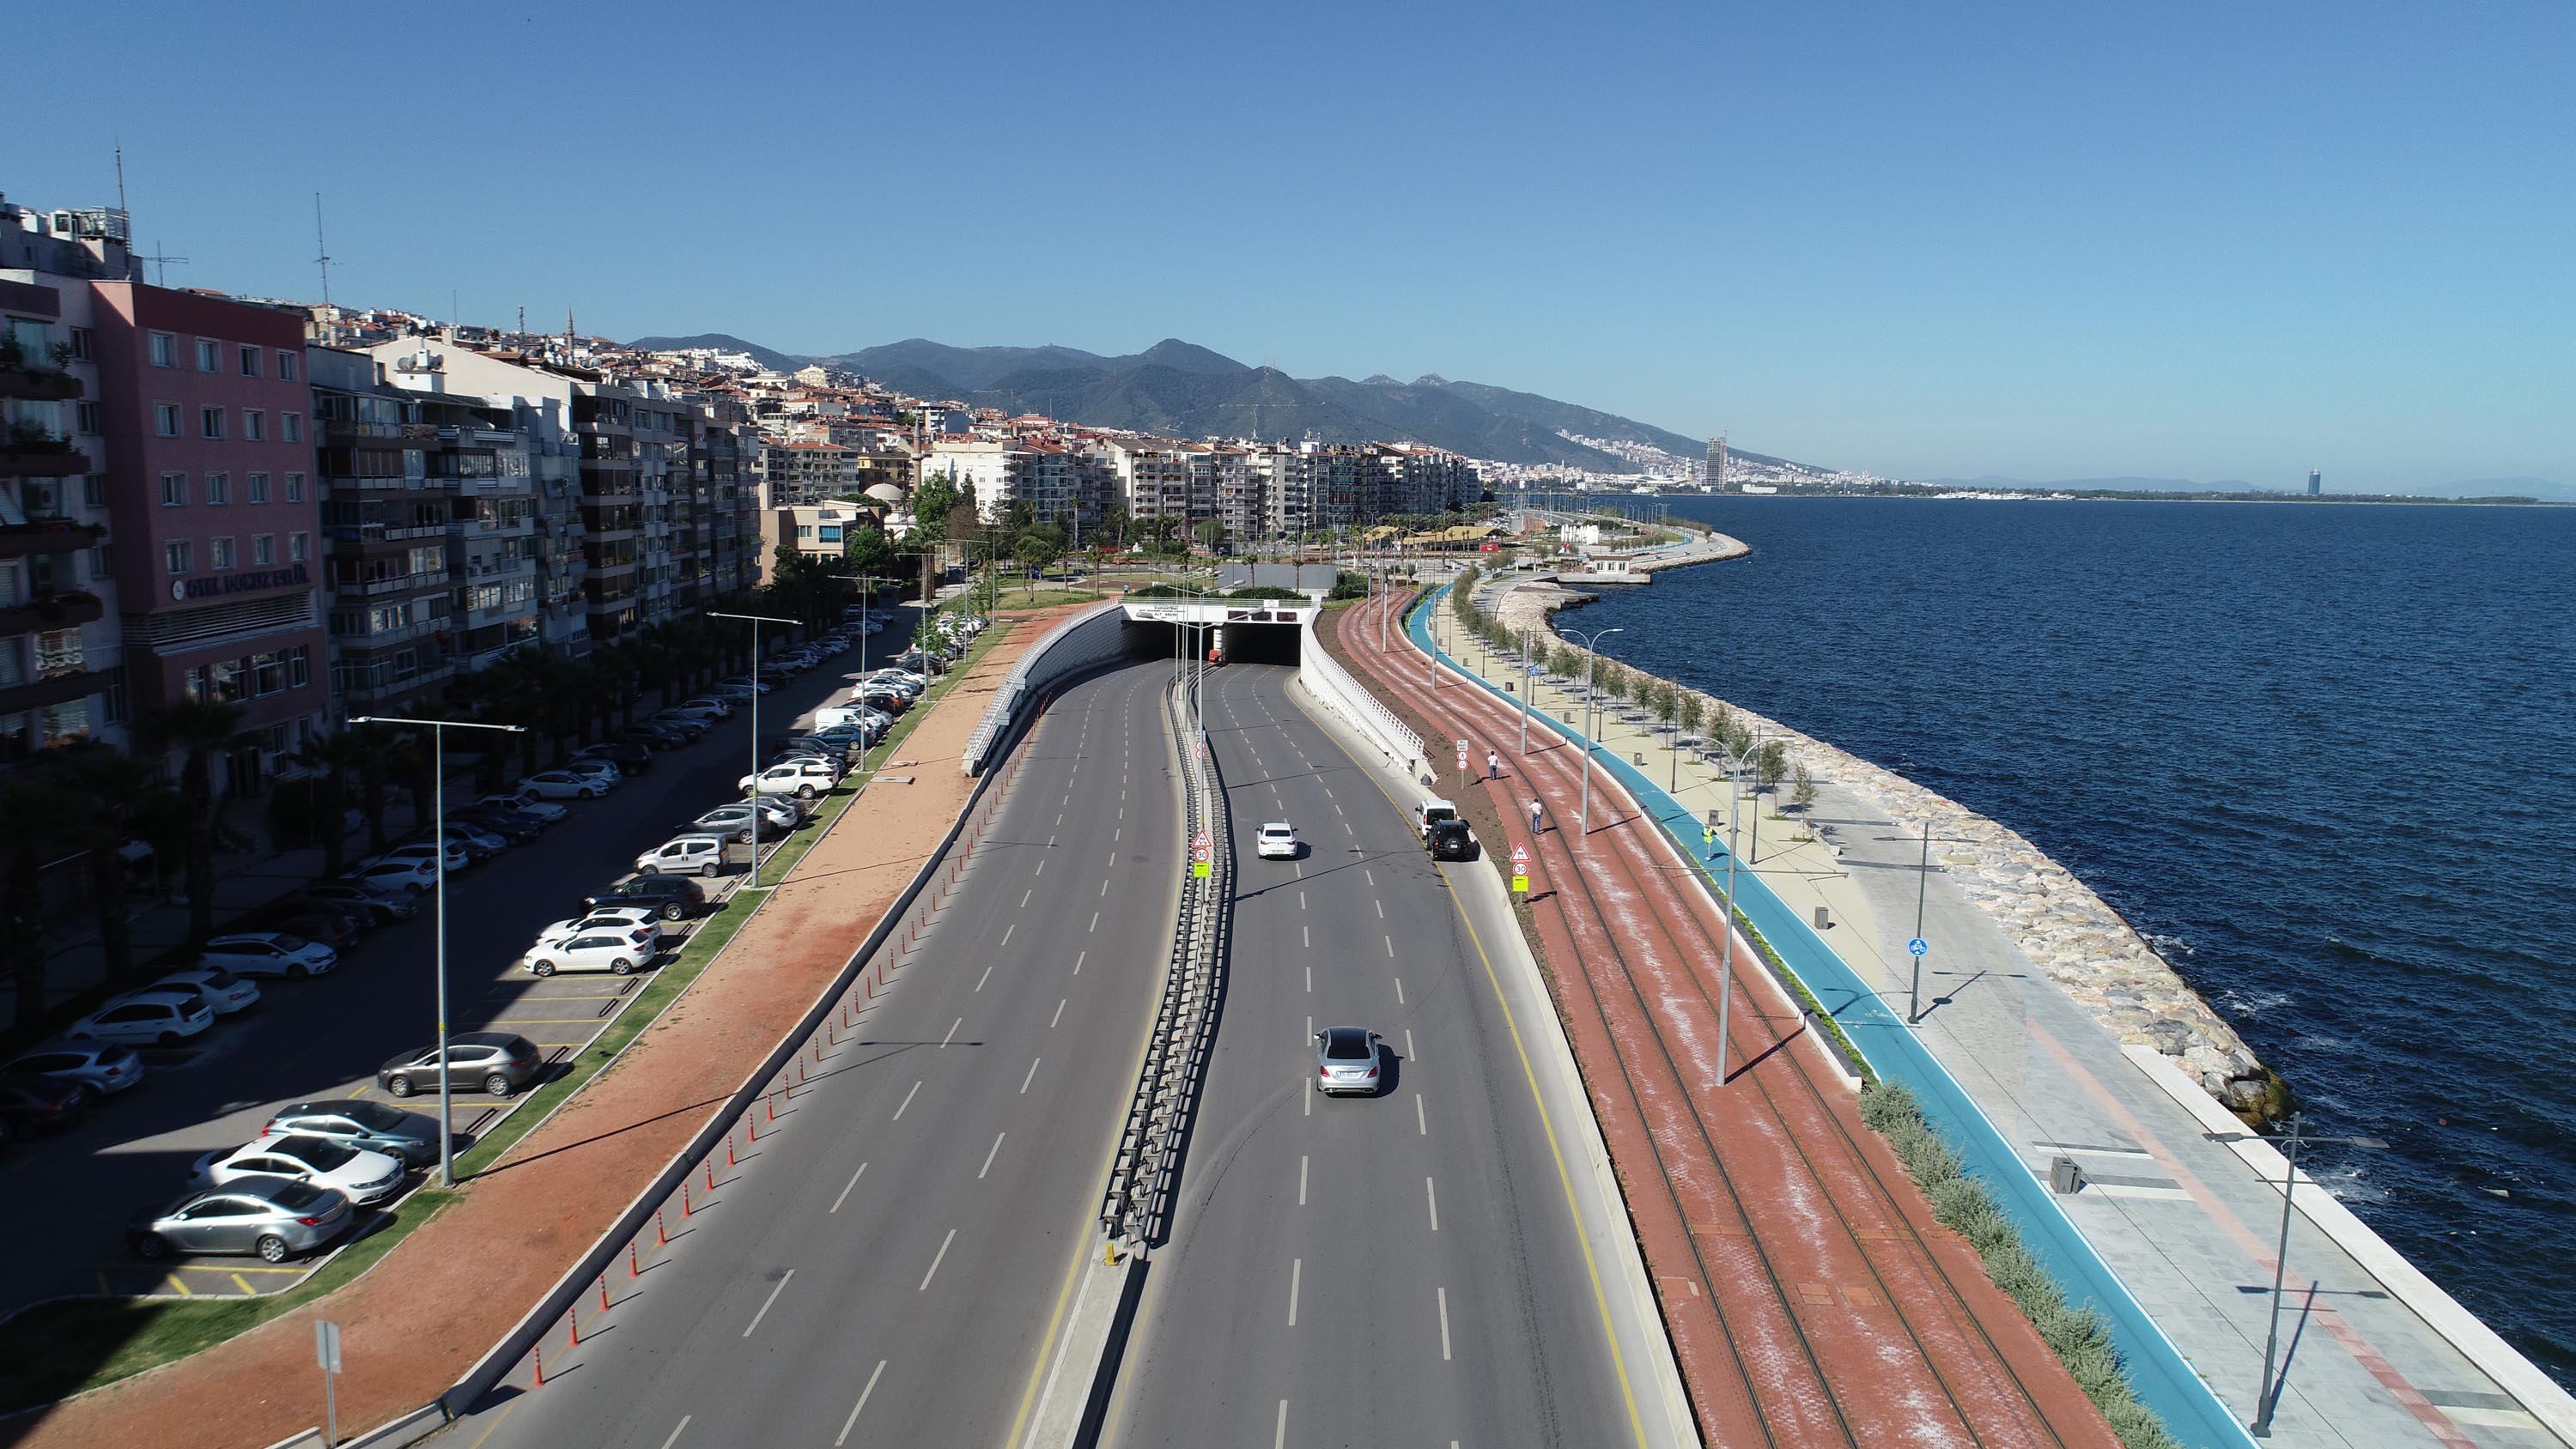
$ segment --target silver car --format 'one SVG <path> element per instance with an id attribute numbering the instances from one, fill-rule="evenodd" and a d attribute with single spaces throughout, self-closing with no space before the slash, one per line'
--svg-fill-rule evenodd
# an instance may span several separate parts
<path id="1" fill-rule="evenodd" d="M 1332 1027 L 1315 1033 L 1317 1073 L 1316 1090 L 1326 1094 L 1376 1095 L 1381 1089 L 1380 1046 L 1382 1039 L 1378 1033 L 1357 1027 Z"/>
<path id="2" fill-rule="evenodd" d="M 252 1254 L 273 1263 L 325 1246 L 351 1226 L 356 1216 L 348 1199 L 334 1190 L 282 1178 L 247 1178 L 209 1190 L 190 1193 L 135 1218 L 128 1226 L 128 1240 L 138 1257 L 155 1261 L 177 1253 Z"/>
<path id="3" fill-rule="evenodd" d="M 138 1052 L 128 1046 L 95 1041 L 55 1041 L 39 1046 L 0 1065 L 0 1073 L 25 1073 L 50 1077 L 79 1086 L 98 1096 L 129 1090 L 143 1079 L 145 1066 Z"/>

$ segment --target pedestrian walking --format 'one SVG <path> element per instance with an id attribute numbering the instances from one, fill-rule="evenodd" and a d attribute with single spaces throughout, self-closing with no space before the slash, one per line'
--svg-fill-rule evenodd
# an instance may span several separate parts
<path id="1" fill-rule="evenodd" d="M 1527 806 L 1530 819 L 1530 827 L 1533 837 L 1542 831 L 1542 808 L 1540 802 L 1534 798 L 1529 801 Z"/>
<path id="2" fill-rule="evenodd" d="M 1489 750 L 1487 757 L 1488 781 L 1499 779 L 1499 754 Z"/>

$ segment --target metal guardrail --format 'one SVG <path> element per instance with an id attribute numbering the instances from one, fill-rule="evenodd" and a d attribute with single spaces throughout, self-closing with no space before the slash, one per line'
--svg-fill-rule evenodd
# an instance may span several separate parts
<path id="1" fill-rule="evenodd" d="M 1409 772 L 1418 779 L 1429 774 L 1429 761 L 1420 737 L 1357 682 L 1326 650 L 1317 636 L 1315 618 L 1310 618 L 1301 625 L 1300 672 L 1311 692 L 1346 716 L 1365 733 L 1371 734 L 1403 760 Z"/>
<path id="2" fill-rule="evenodd" d="M 961 752 L 961 769 L 970 776 L 981 772 L 995 743 L 1007 735 L 1024 705 L 1046 684 L 1065 673 L 1097 663 L 1124 648 L 1120 630 L 1109 630 L 1105 650 L 1099 640 L 1088 641 L 1084 648 L 1065 649 L 1078 632 L 1121 608 L 1109 602 L 1067 619 L 1021 656 L 998 686 Z"/>
<path id="3" fill-rule="evenodd" d="M 1184 877 L 1171 951 L 1154 1026 L 1118 1143 L 1099 1218 L 1106 1233 L 1135 1251 L 1168 1236 L 1181 1153 L 1215 1043 L 1216 1005 L 1222 994 L 1228 952 L 1234 877 L 1229 809 L 1211 752 L 1205 752 L 1198 721 L 1189 713 L 1187 684 L 1176 681 L 1166 702 L 1181 759 L 1185 806 L 1185 840 L 1194 843 L 1201 830 L 1210 838 L 1210 874 Z"/>

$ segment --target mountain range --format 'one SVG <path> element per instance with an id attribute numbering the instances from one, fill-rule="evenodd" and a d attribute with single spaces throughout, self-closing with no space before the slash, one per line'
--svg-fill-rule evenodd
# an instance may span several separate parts
<path id="1" fill-rule="evenodd" d="M 1335 441 L 1416 441 L 1477 458 L 1525 464 L 1560 464 L 1599 472 L 1638 473 L 1641 466 L 1607 451 L 1572 442 L 1559 430 L 1597 439 L 1646 444 L 1684 458 L 1700 456 L 1705 442 L 1614 414 L 1511 389 L 1426 375 L 1408 383 L 1380 374 L 1358 381 L 1336 376 L 1298 380 L 1275 368 L 1251 366 L 1196 344 L 1169 338 L 1140 353 L 1110 356 L 1070 347 L 958 347 L 918 338 L 836 355 L 797 358 L 723 334 L 636 339 L 641 348 L 715 347 L 748 352 L 767 366 L 785 371 L 813 362 L 856 373 L 912 395 L 1182 438 L 1216 436 Z M 1783 461 L 1739 450 L 1736 456 L 1767 464 Z"/>

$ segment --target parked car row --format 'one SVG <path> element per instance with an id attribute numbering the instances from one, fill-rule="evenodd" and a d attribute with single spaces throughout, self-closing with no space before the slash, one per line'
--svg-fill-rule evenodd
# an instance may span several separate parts
<path id="1" fill-rule="evenodd" d="M 137 1215 L 127 1225 L 127 1241 L 138 1257 L 154 1262 L 178 1253 L 254 1255 L 274 1264 L 335 1243 L 357 1220 L 356 1207 L 387 1203 L 400 1194 L 412 1171 L 438 1159 L 442 1127 L 434 1118 L 360 1099 L 329 1099 L 288 1105 L 271 1114 L 258 1139 L 199 1155 L 192 1165 L 187 1191 Z"/>

